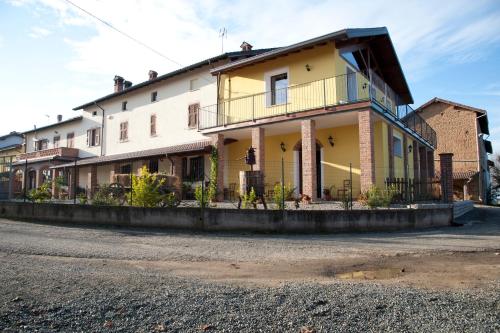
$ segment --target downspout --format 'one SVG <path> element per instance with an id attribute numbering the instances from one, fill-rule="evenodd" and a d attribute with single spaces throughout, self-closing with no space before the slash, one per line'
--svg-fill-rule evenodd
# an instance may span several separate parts
<path id="1" fill-rule="evenodd" d="M 96 106 L 102 110 L 102 115 L 101 132 L 101 136 L 100 141 L 101 149 L 100 156 L 103 156 L 104 142 L 105 142 L 104 138 L 105 131 L 104 133 L 105 125 L 105 110 L 96 102 L 94 102 L 95 106 Z"/>
<path id="2" fill-rule="evenodd" d="M 220 111 L 219 112 L 220 91 L 220 73 L 221 72 L 217 73 L 217 89 L 216 106 L 216 126 L 218 126 L 219 113 Z"/>

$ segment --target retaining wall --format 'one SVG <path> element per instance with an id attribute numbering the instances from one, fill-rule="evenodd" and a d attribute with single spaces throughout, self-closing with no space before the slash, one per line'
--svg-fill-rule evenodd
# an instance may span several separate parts
<path id="1" fill-rule="evenodd" d="M 288 210 L 284 212 L 273 210 L 204 209 L 203 214 L 200 208 L 149 208 L 127 207 L 104 207 L 84 205 L 52 204 L 38 204 L 14 202 L 0 202 L 0 217 L 24 220 L 30 220 L 62 223 L 67 224 L 82 224 L 145 227 L 215 231 L 246 231 L 265 232 L 322 233 L 356 231 L 383 231 L 392 230 L 415 229 L 450 225 L 453 219 L 453 209 L 449 207 L 412 209 L 355 210 L 351 211 L 334 210 L 324 211 Z"/>
<path id="2" fill-rule="evenodd" d="M 462 201 L 458 201 L 454 202 L 453 206 L 453 210 L 454 218 L 457 218 L 465 214 L 474 209 L 474 205 L 473 201 L 469 200 L 466 200 Z"/>

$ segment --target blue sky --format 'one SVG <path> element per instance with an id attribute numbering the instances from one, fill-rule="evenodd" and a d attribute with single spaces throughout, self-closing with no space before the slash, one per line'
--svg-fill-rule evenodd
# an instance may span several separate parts
<path id="1" fill-rule="evenodd" d="M 401 62 L 417 106 L 436 96 L 488 110 L 491 136 L 495 152 L 500 152 L 500 2 L 496 0 L 388 1 L 324 1 L 204 0 L 198 1 L 74 0 L 74 2 L 158 50 L 183 66 L 220 53 L 219 29 L 226 26 L 229 36 L 224 42 L 226 51 L 237 50 L 244 39 L 258 48 L 287 45 L 299 41 L 345 28 L 387 26 Z M 128 40 L 114 31 L 79 11 L 63 0 L 0 0 L 0 96 L 4 121 L 0 122 L 0 135 L 14 130 L 21 131 L 56 121 L 56 114 L 63 114 L 65 118 L 78 115 L 71 108 L 112 92 L 113 78 L 116 73 L 136 83 L 146 80 L 148 71 L 153 68 L 161 74 L 175 69 L 179 66 Z"/>

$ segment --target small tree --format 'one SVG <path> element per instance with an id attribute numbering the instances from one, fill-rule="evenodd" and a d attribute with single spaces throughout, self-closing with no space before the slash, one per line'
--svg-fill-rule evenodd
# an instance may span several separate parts
<path id="1" fill-rule="evenodd" d="M 131 201 L 131 206 L 150 207 L 157 207 L 161 203 L 164 198 L 160 190 L 163 185 L 164 185 L 165 179 L 157 179 L 157 176 L 155 174 L 151 174 L 146 166 L 141 167 L 140 176 L 132 175 L 132 179 L 131 200 L 130 199 L 130 193 L 128 196 L 129 202 Z"/>
<path id="2" fill-rule="evenodd" d="M 97 206 L 115 206 L 119 204 L 119 203 L 118 199 L 114 196 L 112 189 L 109 185 L 100 185 L 99 188 L 94 194 L 92 198 L 91 204 Z"/>

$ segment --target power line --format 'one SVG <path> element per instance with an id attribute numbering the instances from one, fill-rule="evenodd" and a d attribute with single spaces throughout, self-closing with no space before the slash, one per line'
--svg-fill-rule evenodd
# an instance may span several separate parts
<path id="1" fill-rule="evenodd" d="M 82 11 L 83 12 L 104 24 L 110 28 L 130 39 L 140 45 L 147 48 L 148 49 L 156 54 L 177 65 L 181 67 L 183 67 L 183 65 L 176 61 L 163 54 L 152 47 L 132 36 L 117 28 L 111 24 L 85 9 L 81 7 L 69 0 L 65 0 L 66 2 Z"/>

